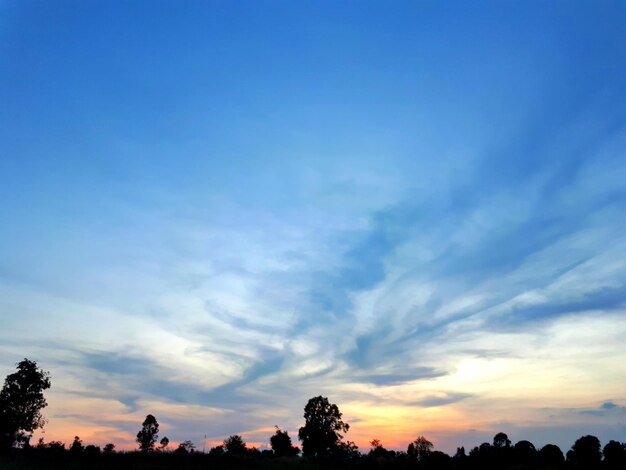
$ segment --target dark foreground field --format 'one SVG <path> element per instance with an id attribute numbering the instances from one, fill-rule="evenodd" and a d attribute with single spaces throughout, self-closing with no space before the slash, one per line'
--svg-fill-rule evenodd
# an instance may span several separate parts
<path id="1" fill-rule="evenodd" d="M 28 470 L 32 469 L 69 470 L 110 470 L 168 470 L 173 469 L 196 470 L 336 470 L 344 469 L 365 470 L 407 469 L 420 470 L 460 470 L 464 469 L 473 470 L 491 469 L 496 470 L 555 470 L 573 468 L 581 468 L 568 465 L 550 466 L 514 463 L 504 464 L 471 462 L 470 460 L 425 463 L 404 461 L 395 459 L 373 459 L 366 456 L 349 461 L 334 462 L 328 461 L 316 461 L 299 458 L 279 459 L 274 458 L 262 459 L 240 458 L 214 458 L 200 453 L 193 455 L 145 455 L 138 453 L 118 453 L 113 455 L 99 456 L 93 459 L 71 458 L 65 455 L 56 458 L 48 456 L 26 455 L 16 455 L 0 458 L 0 470 Z"/>

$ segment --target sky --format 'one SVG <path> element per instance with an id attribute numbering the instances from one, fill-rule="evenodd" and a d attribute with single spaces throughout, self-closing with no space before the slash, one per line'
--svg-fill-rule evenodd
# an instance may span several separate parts
<path id="1" fill-rule="evenodd" d="M 626 3 L 618 1 L 403 2 L 399 1 L 61 1 L 0 0 L 0 376 L 7 376 L 25 356 L 52 374 L 44 432 L 34 436 L 69 443 L 77 434 L 87 443 L 130 449 L 146 414 L 154 414 L 172 443 L 188 440 L 209 448 L 235 432 L 252 445 L 266 446 L 276 424 L 296 439 L 307 399 L 321 394 L 338 405 L 351 429 L 346 436 L 365 452 L 375 437 L 387 448 L 401 449 L 421 434 L 445 452 L 490 441 L 498 431 L 539 446 L 553 442 L 566 451 L 581 435 L 626 440 Z"/>

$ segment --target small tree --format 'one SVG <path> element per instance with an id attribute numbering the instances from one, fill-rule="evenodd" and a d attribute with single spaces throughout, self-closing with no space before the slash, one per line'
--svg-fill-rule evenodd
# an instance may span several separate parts
<path id="1" fill-rule="evenodd" d="M 158 436 L 159 425 L 156 419 L 153 415 L 149 414 L 146 417 L 143 423 L 140 431 L 138 432 L 136 440 L 139 445 L 139 449 L 143 452 L 148 452 L 154 450 L 154 446 Z"/>
<path id="2" fill-rule="evenodd" d="M 343 437 L 341 433 L 349 431 L 349 425 L 341 420 L 342 414 L 336 405 L 330 403 L 326 397 L 318 396 L 310 399 L 304 409 L 305 425 L 299 429 L 299 438 L 302 442 L 303 452 L 304 456 L 319 457 L 326 457 L 334 454 L 338 451 L 340 442 Z"/>
<path id="3" fill-rule="evenodd" d="M 115 444 L 111 443 L 109 443 L 105 445 L 103 449 L 103 452 L 109 454 L 114 452 L 115 448 Z"/>
<path id="4" fill-rule="evenodd" d="M 381 442 L 379 439 L 374 439 L 370 441 L 370 445 L 371 447 L 368 455 L 374 457 L 379 457 L 383 455 L 386 451 Z"/>
<path id="5" fill-rule="evenodd" d="M 283 431 L 277 426 L 275 426 L 276 430 L 275 434 L 270 437 L 270 445 L 273 451 L 275 456 L 280 457 L 287 457 L 296 456 L 300 451 L 298 447 L 293 447 L 291 439 L 287 431 Z"/>
<path id="6" fill-rule="evenodd" d="M 195 449 L 195 446 L 192 441 L 188 440 L 185 441 L 180 443 L 178 447 L 175 451 L 176 453 L 181 454 L 187 454 L 194 453 Z"/>
<path id="7" fill-rule="evenodd" d="M 41 409 L 48 405 L 42 392 L 51 387 L 49 373 L 38 368 L 35 361 L 25 359 L 17 364 L 17 371 L 7 376 L 0 394 L 0 450 L 9 448 L 16 445 L 27 443 L 31 436 L 33 431 L 44 426 L 45 420 L 41 414 Z"/>
<path id="8" fill-rule="evenodd" d="M 164 452 L 169 444 L 169 440 L 167 437 L 163 437 L 160 441 L 160 445 L 159 450 Z"/>

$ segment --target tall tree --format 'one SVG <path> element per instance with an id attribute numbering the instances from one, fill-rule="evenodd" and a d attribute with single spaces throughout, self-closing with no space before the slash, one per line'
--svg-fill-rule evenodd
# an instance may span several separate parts
<path id="1" fill-rule="evenodd" d="M 139 445 L 139 449 L 144 452 L 148 452 L 153 450 L 158 436 L 159 425 L 156 419 L 153 415 L 149 414 L 146 417 L 143 423 L 140 431 L 138 432 L 136 440 Z"/>
<path id="2" fill-rule="evenodd" d="M 33 431 L 44 426 L 45 420 L 40 410 L 48 405 L 42 393 L 51 386 L 49 373 L 38 368 L 35 361 L 25 359 L 17 364 L 17 371 L 7 376 L 3 387 L 0 393 L 0 449 L 5 449 L 29 441 Z"/>
<path id="3" fill-rule="evenodd" d="M 321 457 L 325 457 L 337 453 L 342 437 L 341 432 L 347 432 L 349 429 L 349 425 L 341 420 L 342 414 L 336 405 L 330 403 L 326 397 L 318 396 L 310 399 L 304 409 L 305 425 L 299 429 L 299 438 L 302 442 L 303 452 L 304 456 Z"/>

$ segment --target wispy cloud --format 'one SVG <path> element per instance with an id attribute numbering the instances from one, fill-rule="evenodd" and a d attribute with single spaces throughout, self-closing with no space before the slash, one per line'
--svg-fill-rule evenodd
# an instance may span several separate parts
<path id="1" fill-rule="evenodd" d="M 0 88 L 7 104 L 0 113 L 10 125 L 1 129 L 0 213 L 5 221 L 0 236 L 0 371 L 6 374 L 23 355 L 37 359 L 53 376 L 46 435 L 68 441 L 74 434 L 101 444 L 110 439 L 130 447 L 144 414 L 154 413 L 173 442 L 208 435 L 213 443 L 233 432 L 265 443 L 274 424 L 296 431 L 308 397 L 327 394 L 354 424 L 350 432 L 361 446 L 375 436 L 400 449 L 418 433 L 431 436 L 444 451 L 479 443 L 501 430 L 540 443 L 595 431 L 606 437 L 619 428 L 623 409 L 626 288 L 626 142 L 622 18 L 603 9 L 548 10 L 526 22 L 530 10 L 498 15 L 498 24 L 475 11 L 461 26 L 444 7 L 416 7 L 437 27 L 415 28 L 415 12 L 400 16 L 392 28 L 377 16 L 357 19 L 337 5 L 322 22 L 316 12 L 292 18 L 297 39 L 286 41 L 270 23 L 239 36 L 231 20 L 200 8 L 196 47 L 178 48 L 167 39 L 158 51 L 173 51 L 169 70 L 161 70 L 162 54 L 104 35 L 102 64 L 85 64 L 82 58 L 95 56 L 83 38 L 102 28 L 95 10 L 59 22 L 33 19 L 17 6 L 7 8 L 19 26 L 8 32 L 0 68 Z M 21 32 L 39 28 L 58 42 L 43 44 Z M 121 30 L 134 33 L 136 25 L 120 13 Z M 69 26 L 62 37 L 46 29 L 58 24 Z M 118 63 L 119 51 L 134 51 L 133 59 Z M 66 75 L 68 70 L 82 70 L 88 79 Z M 170 22 L 157 11 L 154 24 Z M 602 35 L 585 25 L 593 19 Z"/>

